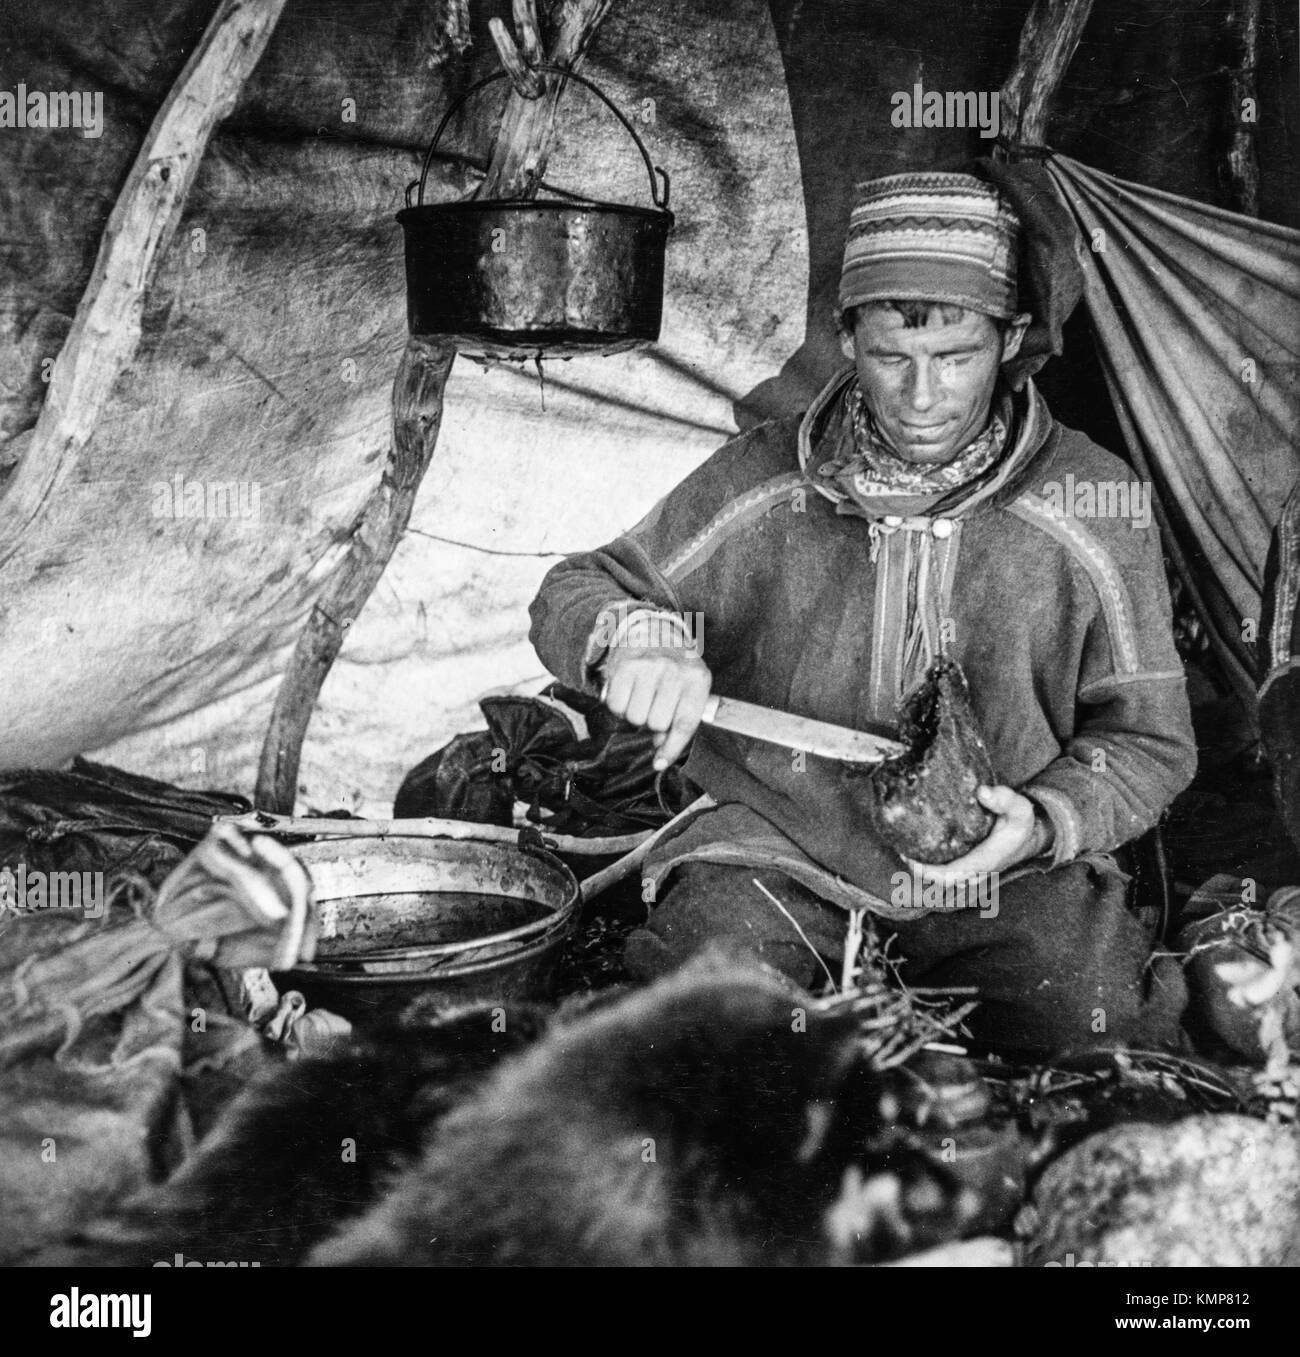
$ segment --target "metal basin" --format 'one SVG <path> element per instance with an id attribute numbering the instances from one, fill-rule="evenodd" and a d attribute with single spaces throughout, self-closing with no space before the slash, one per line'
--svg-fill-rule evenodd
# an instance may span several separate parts
<path id="1" fill-rule="evenodd" d="M 560 952 L 577 916 L 578 883 L 559 858 L 541 849 L 494 843 L 393 837 L 324 840 L 293 849 L 311 874 L 322 931 L 315 960 L 276 975 L 277 985 L 302 991 L 310 1004 L 331 1009 L 356 1022 L 392 1016 L 412 1006 L 432 1010 L 467 1002 L 548 997 Z"/>

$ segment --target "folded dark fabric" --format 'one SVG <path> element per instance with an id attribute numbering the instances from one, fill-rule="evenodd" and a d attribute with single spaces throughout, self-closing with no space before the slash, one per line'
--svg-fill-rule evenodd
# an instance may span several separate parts
<path id="1" fill-rule="evenodd" d="M 492 767 L 497 741 L 491 731 L 477 731 L 460 734 L 421 761 L 405 775 L 395 799 L 393 813 L 396 818 L 435 817 L 508 827 L 512 824 L 513 795 L 509 782 Z"/>
<path id="2" fill-rule="evenodd" d="M 1084 278 L 1078 255 L 1080 232 L 1042 164 L 1033 161 L 999 162 L 984 157 L 973 163 L 970 172 L 996 186 L 1021 220 L 1017 267 L 1019 310 L 1034 316 L 1017 357 L 1003 366 L 1003 375 L 1013 390 L 1018 390 L 1053 357 L 1063 352 L 1063 326 L 1083 295 Z"/>
<path id="3" fill-rule="evenodd" d="M 189 790 L 77 757 L 69 770 L 29 769 L 0 774 L 0 868 L 24 863 L 29 871 L 102 872 L 107 876 L 126 871 L 142 876 L 156 887 L 206 833 L 216 817 L 247 812 L 252 807 L 244 797 L 228 793 Z"/>
<path id="4" fill-rule="evenodd" d="M 509 826 L 516 801 L 527 805 L 529 819 L 557 833 L 588 837 L 632 833 L 664 823 L 697 796 L 677 767 L 656 774 L 651 734 L 617 719 L 593 696 L 556 684 L 537 697 L 493 696 L 479 702 L 489 730 L 461 734 L 416 766 L 404 779 L 394 803 L 394 815 L 403 818 L 433 816 Z"/>
<path id="5" fill-rule="evenodd" d="M 68 908 L 0 914 L 0 1199 L 4 1204 L 0 1262 L 66 1234 L 119 1199 L 173 1168 L 177 1151 L 203 1122 L 215 1084 L 227 1093 L 271 1060 L 268 1046 L 251 1026 L 226 1012 L 213 984 L 201 977 L 208 967 L 283 967 L 313 953 L 315 930 L 307 872 L 287 850 L 268 838 L 246 839 L 230 826 L 219 826 L 167 879 L 156 894 L 144 883 L 123 881 L 98 919 Z M 34 1126 L 44 1140 L 32 1152 Z"/>

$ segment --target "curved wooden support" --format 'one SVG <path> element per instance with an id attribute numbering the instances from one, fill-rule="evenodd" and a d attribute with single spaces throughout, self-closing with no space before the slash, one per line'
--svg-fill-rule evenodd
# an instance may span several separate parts
<path id="1" fill-rule="evenodd" d="M 48 392 L 29 443 L 6 489 L 0 521 L 0 567 L 14 554 L 25 531 L 61 483 L 81 448 L 87 443 L 120 375 L 134 358 L 138 346 L 145 299 L 158 262 L 174 234 L 186 198 L 215 127 L 232 112 L 246 80 L 259 61 L 283 9 L 286 0 L 224 0 L 150 126 L 109 218 L 92 273 L 66 340 L 53 367 Z"/>
<path id="2" fill-rule="evenodd" d="M 409 339 L 393 385 L 393 438 L 382 480 L 355 527 L 350 548 L 314 606 L 279 687 L 261 753 L 254 797 L 256 807 L 277 814 L 290 814 L 294 809 L 302 744 L 320 689 L 343 643 L 346 631 L 364 606 L 406 530 L 417 490 L 432 457 L 441 423 L 445 385 L 455 357 L 454 343 Z"/>

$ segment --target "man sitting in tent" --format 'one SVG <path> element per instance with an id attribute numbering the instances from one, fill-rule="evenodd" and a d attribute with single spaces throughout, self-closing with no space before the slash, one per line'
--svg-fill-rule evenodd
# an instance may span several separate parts
<path id="1" fill-rule="evenodd" d="M 854 366 L 834 378 L 802 416 L 772 421 L 729 442 L 619 539 L 556 565 L 534 601 L 532 639 L 542 660 L 564 682 L 602 693 L 611 711 L 654 731 L 661 767 L 692 743 L 686 773 L 718 803 L 655 851 L 646 869 L 652 911 L 628 942 L 627 967 L 641 979 L 665 972 L 713 941 L 746 949 L 807 985 L 840 961 L 848 907 L 865 904 L 889 918 L 908 984 L 977 987 L 981 1004 L 971 1023 L 979 1040 L 1025 1055 L 1097 1043 L 1177 1044 L 1188 991 L 1176 960 L 1152 961 L 1153 927 L 1139 916 L 1115 853 L 1151 827 L 1193 774 L 1196 756 L 1182 667 L 1174 643 L 1158 532 L 1135 492 L 1124 517 L 1079 517 L 1079 487 L 1132 484 L 1132 470 L 1081 434 L 1057 423 L 1017 360 L 1032 320 L 1032 299 L 1017 294 L 1020 221 L 1004 191 L 971 175 L 910 172 L 862 184 L 852 211 L 839 295 L 841 329 Z M 709 691 L 844 726 L 889 734 L 900 701 L 941 653 L 961 663 L 998 782 L 977 794 L 995 819 L 987 838 L 950 864 L 917 864 L 918 879 L 945 884 L 983 875 L 998 886 L 994 907 L 922 910 L 923 892 L 898 900 L 901 861 L 866 824 L 860 794 L 835 762 L 699 725 Z"/>

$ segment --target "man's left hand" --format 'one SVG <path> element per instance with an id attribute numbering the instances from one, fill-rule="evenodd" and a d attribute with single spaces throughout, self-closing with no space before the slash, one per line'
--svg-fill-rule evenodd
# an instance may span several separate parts
<path id="1" fill-rule="evenodd" d="M 948 885 L 1006 870 L 1047 850 L 1051 845 L 1052 837 L 1050 823 L 1036 813 L 1035 803 L 1007 786 L 981 786 L 975 791 L 980 803 L 997 818 L 987 837 L 966 854 L 945 864 L 924 864 L 907 860 L 910 867 L 922 879 Z"/>

